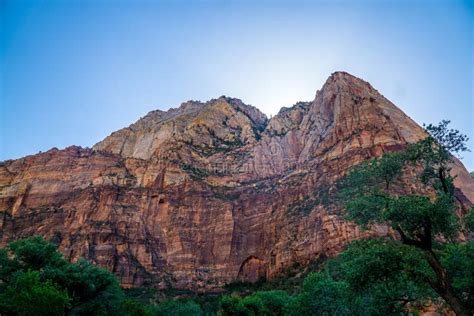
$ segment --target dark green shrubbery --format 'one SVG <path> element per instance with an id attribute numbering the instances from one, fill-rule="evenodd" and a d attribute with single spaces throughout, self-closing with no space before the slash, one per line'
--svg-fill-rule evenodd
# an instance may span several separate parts
<path id="1" fill-rule="evenodd" d="M 118 282 L 114 275 L 103 269 L 91 264 L 84 260 L 80 260 L 76 263 L 68 263 L 57 250 L 55 246 L 49 243 L 40 237 L 36 236 L 10 243 L 6 248 L 0 250 L 0 314 L 11 315 L 62 315 L 66 313 L 70 315 L 103 315 L 118 314 L 118 307 L 123 298 L 123 294 Z"/>
<path id="2" fill-rule="evenodd" d="M 155 315 L 160 316 L 166 316 L 170 315 L 181 316 L 189 316 L 193 315 L 200 316 L 204 314 L 199 304 L 190 299 L 181 299 L 179 300 L 167 300 L 160 303 L 155 309 Z"/>
<path id="3" fill-rule="evenodd" d="M 38 236 L 36 236 L 9 243 L 7 247 L 0 249 L 0 315 L 7 315 L 113 315 L 136 316 L 169 315 L 203 315 L 200 305 L 190 300 L 166 301 L 156 305 L 145 304 L 126 297 L 123 292 L 115 276 L 111 273 L 82 259 L 75 263 L 70 263 L 57 251 L 56 247 Z"/>
<path id="4" fill-rule="evenodd" d="M 70 306 L 70 300 L 66 291 L 58 288 L 52 284 L 50 280 L 43 282 L 40 279 L 40 273 L 36 271 L 27 271 L 18 273 L 9 285 L 4 289 L 0 295 L 0 310 L 2 314 L 29 315 L 63 315 L 65 310 Z"/>
<path id="5" fill-rule="evenodd" d="M 226 316 L 249 315 L 284 315 L 284 309 L 292 299 L 286 291 L 259 291 L 252 294 L 242 298 L 242 297 L 235 295 L 226 295 L 221 298 L 220 305 L 220 311 L 222 315 Z"/>
<path id="6" fill-rule="evenodd" d="M 146 304 L 126 297 L 112 274 L 83 260 L 73 264 L 66 262 L 52 245 L 37 236 L 12 243 L 0 252 L 0 314 L 5 315 L 130 315 L 138 316 L 171 315 L 246 315 L 375 315 L 406 314 L 418 304 L 440 300 L 429 284 L 437 277 L 425 260 L 422 252 L 388 239 L 374 239 L 353 242 L 338 258 L 327 261 L 321 272 L 311 273 L 306 277 L 300 290 L 292 295 L 283 290 L 257 291 L 247 296 L 223 295 L 217 304 L 212 296 L 192 299 L 165 300 L 157 305 Z M 472 243 L 450 245 L 440 250 L 440 260 L 452 276 L 454 290 L 462 297 L 469 299 L 474 283 L 474 247 Z"/>

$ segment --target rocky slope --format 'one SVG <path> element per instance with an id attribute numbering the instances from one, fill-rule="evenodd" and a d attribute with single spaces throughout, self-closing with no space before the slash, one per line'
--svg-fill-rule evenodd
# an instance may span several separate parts
<path id="1" fill-rule="evenodd" d="M 307 264 L 320 256 L 335 255 L 348 241 L 361 237 L 363 233 L 339 217 L 337 207 L 327 203 L 333 183 L 353 165 L 387 151 L 397 150 L 424 137 L 424 130 L 366 82 L 343 72 L 333 73 L 312 102 L 300 102 L 290 108 L 283 108 L 278 115 L 269 120 L 255 108 L 236 99 L 221 97 L 205 103 L 190 101 L 166 112 L 153 111 L 130 126 L 114 133 L 90 149 L 71 147 L 61 150 L 53 149 L 47 152 L 0 164 L 0 243 L 37 233 L 58 244 L 67 258 L 74 260 L 83 256 L 114 271 L 126 287 L 152 286 L 185 288 L 210 291 L 236 280 L 249 281 L 272 277 L 291 266 Z M 455 168 L 459 193 L 465 203 L 474 202 L 474 181 L 459 162 Z M 384 227 L 374 233 L 385 234 Z"/>

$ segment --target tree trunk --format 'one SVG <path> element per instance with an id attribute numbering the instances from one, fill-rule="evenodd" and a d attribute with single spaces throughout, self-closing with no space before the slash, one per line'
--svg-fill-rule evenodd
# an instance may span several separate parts
<path id="1" fill-rule="evenodd" d="M 427 253 L 427 259 L 429 264 L 436 274 L 437 280 L 432 285 L 433 289 L 440 295 L 458 316 L 472 316 L 474 313 L 468 306 L 461 301 L 452 288 L 451 283 L 450 276 L 438 260 L 435 254 L 431 251 Z"/>

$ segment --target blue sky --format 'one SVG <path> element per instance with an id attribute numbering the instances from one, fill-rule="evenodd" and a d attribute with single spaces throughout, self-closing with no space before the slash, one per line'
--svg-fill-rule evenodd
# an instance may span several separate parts
<path id="1" fill-rule="evenodd" d="M 296 101 L 311 100 L 329 75 L 336 70 L 345 70 L 368 81 L 420 124 L 450 119 L 453 125 L 474 139 L 473 38 L 473 2 L 461 1 L 170 1 L 5 1 L 0 2 L 0 160 L 16 158 L 54 147 L 63 148 L 69 145 L 91 146 L 115 130 L 127 126 L 151 110 L 176 107 L 185 100 L 206 100 L 223 95 L 237 97 L 269 114 L 276 114 L 280 107 L 293 105 Z M 474 170 L 474 156 L 472 152 L 464 155 L 464 162 L 469 170 Z M 474 151 L 474 140 L 468 144 Z"/>

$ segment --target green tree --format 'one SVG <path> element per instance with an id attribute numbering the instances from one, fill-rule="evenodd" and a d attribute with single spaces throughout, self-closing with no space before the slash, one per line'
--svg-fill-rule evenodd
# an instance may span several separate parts
<path id="1" fill-rule="evenodd" d="M 463 301 L 474 303 L 474 243 L 470 242 L 469 243 L 455 244 L 451 244 L 446 246 L 441 253 L 440 263 L 444 266 L 448 272 L 451 278 L 453 288 L 457 294 L 457 296 L 463 299 Z"/>
<path id="2" fill-rule="evenodd" d="M 423 279 L 458 315 L 470 315 L 474 311 L 473 302 L 465 299 L 471 296 L 472 287 L 457 290 L 453 288 L 453 278 L 450 272 L 440 259 L 446 244 L 456 242 L 460 232 L 460 221 L 455 211 L 458 207 L 454 193 L 453 178 L 450 173 L 453 160 L 452 154 L 458 154 L 467 149 L 465 145 L 467 137 L 454 130 L 447 128 L 449 121 L 443 121 L 437 126 L 430 125 L 426 127 L 430 135 L 423 140 L 412 145 L 404 152 L 388 153 L 379 158 L 357 165 L 341 182 L 341 196 L 344 202 L 347 218 L 366 228 L 378 224 L 388 225 L 397 233 L 399 242 L 392 246 L 409 246 L 421 251 L 423 258 L 436 277 Z"/>
<path id="3" fill-rule="evenodd" d="M 41 291 L 52 296 L 67 293 L 68 304 L 62 304 L 59 299 L 55 302 L 52 298 L 48 307 L 53 310 L 64 310 L 70 315 L 104 315 L 119 314 L 119 307 L 124 297 L 118 281 L 113 274 L 82 259 L 75 263 L 70 263 L 57 251 L 56 247 L 38 236 L 28 238 L 9 243 L 4 249 L 0 249 L 0 307 L 16 305 L 13 299 L 20 299 L 6 294 L 19 286 L 24 286 L 19 293 L 25 307 L 38 308 L 36 302 L 41 299 L 40 292 Z M 28 281 L 33 282 L 31 287 L 26 287 Z M 53 305 L 57 301 L 59 305 Z M 26 303 L 28 299 L 31 303 Z"/>
<path id="4" fill-rule="evenodd" d="M 474 206 L 472 206 L 469 212 L 465 215 L 464 220 L 464 227 L 466 231 L 470 231 L 473 232 L 474 230 Z"/>
<path id="5" fill-rule="evenodd" d="M 77 262 L 60 268 L 50 267 L 45 268 L 44 273 L 45 277 L 52 280 L 67 290 L 72 299 L 70 311 L 68 311 L 70 315 L 104 315 L 117 314 L 119 305 L 124 298 L 124 296 L 116 277 L 111 273 L 104 269 L 87 262 L 85 259 L 81 259 Z"/>
<path id="6" fill-rule="evenodd" d="M 6 285 L 0 294 L 0 314 L 11 315 L 36 315 L 40 316 L 59 315 L 64 315 L 66 309 L 69 303 L 69 298 L 66 291 L 58 288 L 49 281 L 40 281 L 40 272 L 36 271 L 18 272 L 13 282 Z"/>
<path id="7" fill-rule="evenodd" d="M 347 283 L 343 281 L 336 281 L 327 274 L 322 272 L 312 273 L 305 278 L 302 292 L 293 300 L 289 302 L 285 308 L 285 315 L 320 315 L 325 316 L 340 315 L 350 315 L 349 304 L 350 295 Z"/>
<path id="8" fill-rule="evenodd" d="M 219 306 L 220 314 L 224 316 L 263 316 L 270 315 L 275 316 L 284 315 L 285 306 L 293 299 L 285 291 L 275 290 L 273 291 L 258 291 L 242 298 L 236 295 L 225 295 L 221 298 Z"/>
<path id="9" fill-rule="evenodd" d="M 403 314 L 409 311 L 408 307 L 424 300 L 430 300 L 436 296 L 431 289 L 427 281 L 432 282 L 436 277 L 425 259 L 422 251 L 412 247 L 404 245 L 392 240 L 380 238 L 356 241 L 350 244 L 347 249 L 336 258 L 328 262 L 327 269 L 334 278 L 346 282 L 348 291 L 346 296 L 349 300 L 351 314 L 370 315 L 382 315 Z"/>
<path id="10" fill-rule="evenodd" d="M 225 295 L 221 297 L 219 304 L 219 309 L 222 316 L 235 316 L 244 315 L 243 306 L 242 308 L 241 301 L 242 300 L 239 296 L 235 295 Z"/>
<path id="11" fill-rule="evenodd" d="M 121 302 L 120 307 L 120 313 L 125 316 L 154 316 L 156 312 L 151 306 L 143 304 L 139 302 L 132 299 L 125 299 Z"/>
<path id="12" fill-rule="evenodd" d="M 287 304 L 291 301 L 291 298 L 287 292 L 280 290 L 275 290 L 271 291 L 258 291 L 248 296 L 244 299 L 244 306 L 248 305 L 245 301 L 254 298 L 262 302 L 263 306 L 262 312 L 266 315 L 280 316 L 284 314 L 284 309 Z"/>
<path id="13" fill-rule="evenodd" d="M 204 314 L 199 304 L 191 300 L 186 300 L 180 299 L 182 300 L 167 300 L 160 303 L 156 308 L 156 316 L 166 316 L 170 315 L 177 316 L 188 316 L 193 315 L 200 316 Z"/>
<path id="14" fill-rule="evenodd" d="M 9 243 L 7 248 L 14 257 L 14 260 L 21 269 L 25 269 L 40 270 L 48 266 L 63 266 L 68 263 L 63 259 L 62 254 L 59 253 L 54 245 L 46 241 L 41 236 L 33 236 L 28 238 Z"/>

